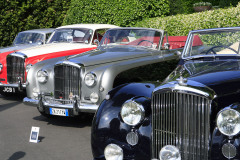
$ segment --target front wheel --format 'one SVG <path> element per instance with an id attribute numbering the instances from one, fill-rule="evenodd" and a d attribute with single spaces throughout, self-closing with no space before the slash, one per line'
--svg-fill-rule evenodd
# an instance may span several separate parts
<path id="1" fill-rule="evenodd" d="M 39 107 L 37 107 L 38 110 L 41 115 L 47 118 L 52 118 L 52 115 L 47 114 L 43 111 L 40 111 Z"/>

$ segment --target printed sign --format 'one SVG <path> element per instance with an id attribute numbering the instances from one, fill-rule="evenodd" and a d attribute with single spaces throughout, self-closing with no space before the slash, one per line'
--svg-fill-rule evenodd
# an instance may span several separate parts
<path id="1" fill-rule="evenodd" d="M 40 127 L 32 127 L 30 135 L 30 140 L 29 141 L 34 143 L 38 143 L 38 139 Z"/>

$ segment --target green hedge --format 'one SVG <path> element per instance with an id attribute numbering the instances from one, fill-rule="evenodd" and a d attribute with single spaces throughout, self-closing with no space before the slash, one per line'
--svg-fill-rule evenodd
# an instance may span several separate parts
<path id="1" fill-rule="evenodd" d="M 24 0 L 20 1 L 12 0 L 0 0 L 0 10 L 1 8 L 0 15 L 0 46 L 5 46 L 10 45 L 18 32 L 31 29 L 42 28 L 49 28 L 61 26 L 64 18 L 68 9 L 71 0 Z"/>
<path id="2" fill-rule="evenodd" d="M 164 17 L 146 19 L 142 21 L 137 23 L 135 26 L 141 27 L 145 27 L 163 29 L 167 31 L 169 35 L 174 36 L 179 35 L 179 36 L 183 35 L 187 35 L 189 31 L 194 30 L 201 29 L 214 28 L 225 27 L 240 26 L 240 3 L 236 6 L 238 7 L 233 7 L 226 9 L 220 9 L 208 11 L 186 15 L 180 15 Z"/>
<path id="3" fill-rule="evenodd" d="M 138 21 L 142 20 L 143 18 L 154 17 L 165 15 L 169 13 L 169 0 L 71 0 L 71 4 L 66 17 L 63 24 L 87 23 L 104 23 L 113 24 L 121 26 L 127 26 L 134 25 Z"/>
<path id="4" fill-rule="evenodd" d="M 169 0 L 170 4 L 170 15 L 183 14 L 189 14 L 194 12 L 193 8 L 193 4 L 201 1 L 205 2 L 209 2 L 213 5 L 211 6 L 217 6 L 221 8 L 225 8 L 231 6 L 236 6 L 240 0 Z"/>

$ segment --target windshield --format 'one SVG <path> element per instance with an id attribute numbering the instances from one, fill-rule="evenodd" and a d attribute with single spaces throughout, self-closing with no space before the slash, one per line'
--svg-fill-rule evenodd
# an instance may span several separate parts
<path id="1" fill-rule="evenodd" d="M 13 43 L 14 45 L 23 44 L 41 43 L 45 42 L 44 41 L 44 35 L 40 33 L 24 32 L 20 33 L 19 33 L 15 39 Z"/>
<path id="2" fill-rule="evenodd" d="M 211 55 L 234 55 L 239 54 L 240 31 L 236 30 L 214 30 L 216 31 L 201 32 L 192 34 L 192 37 L 190 43 L 189 48 L 187 48 L 187 51 L 184 57 L 196 56 Z"/>
<path id="3" fill-rule="evenodd" d="M 86 44 L 90 43 L 93 34 L 93 30 L 83 28 L 85 29 L 61 29 L 55 30 L 53 34 L 50 38 L 48 42 L 49 43 L 65 42 L 70 43 L 74 42 L 81 43 L 86 43 Z"/>
<path id="4" fill-rule="evenodd" d="M 154 49 L 158 49 L 159 48 L 159 44 L 161 37 L 161 32 L 155 30 L 145 29 L 110 29 L 112 30 L 108 30 L 101 41 L 100 45 L 103 46 L 123 45 L 127 45 L 136 46 L 146 47 Z"/>

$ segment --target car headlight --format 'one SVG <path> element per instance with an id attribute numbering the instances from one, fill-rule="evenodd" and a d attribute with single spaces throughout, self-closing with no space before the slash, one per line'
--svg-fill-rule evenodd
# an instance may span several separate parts
<path id="1" fill-rule="evenodd" d="M 46 70 L 39 70 L 37 73 L 37 78 L 40 83 L 44 83 L 47 82 L 48 76 L 48 74 Z"/>
<path id="2" fill-rule="evenodd" d="M 124 122 L 129 125 L 134 126 L 140 123 L 143 119 L 145 115 L 145 111 L 142 105 L 139 104 L 131 100 L 127 101 L 123 104 L 121 111 L 121 116 Z"/>
<path id="3" fill-rule="evenodd" d="M 3 66 L 0 62 L 0 73 L 2 71 L 3 67 Z"/>
<path id="4" fill-rule="evenodd" d="M 219 112 L 217 118 L 217 126 L 222 134 L 229 136 L 233 136 L 239 133 L 240 131 L 240 113 L 238 111 L 231 109 L 227 109 Z"/>
<path id="5" fill-rule="evenodd" d="M 164 146 L 161 150 L 159 154 L 160 160 L 181 160 L 181 157 L 179 149 L 177 147 L 170 145 L 166 145 L 168 146 Z"/>
<path id="6" fill-rule="evenodd" d="M 26 72 L 28 72 L 33 65 L 32 64 L 28 64 L 26 67 Z"/>
<path id="7" fill-rule="evenodd" d="M 88 73 L 87 75 L 86 73 L 84 80 L 86 85 L 90 87 L 94 85 L 96 82 L 96 75 L 93 73 Z"/>
<path id="8" fill-rule="evenodd" d="M 104 155 L 106 160 L 123 160 L 123 151 L 121 147 L 115 144 L 109 144 L 109 146 L 108 144 L 104 150 Z"/>

